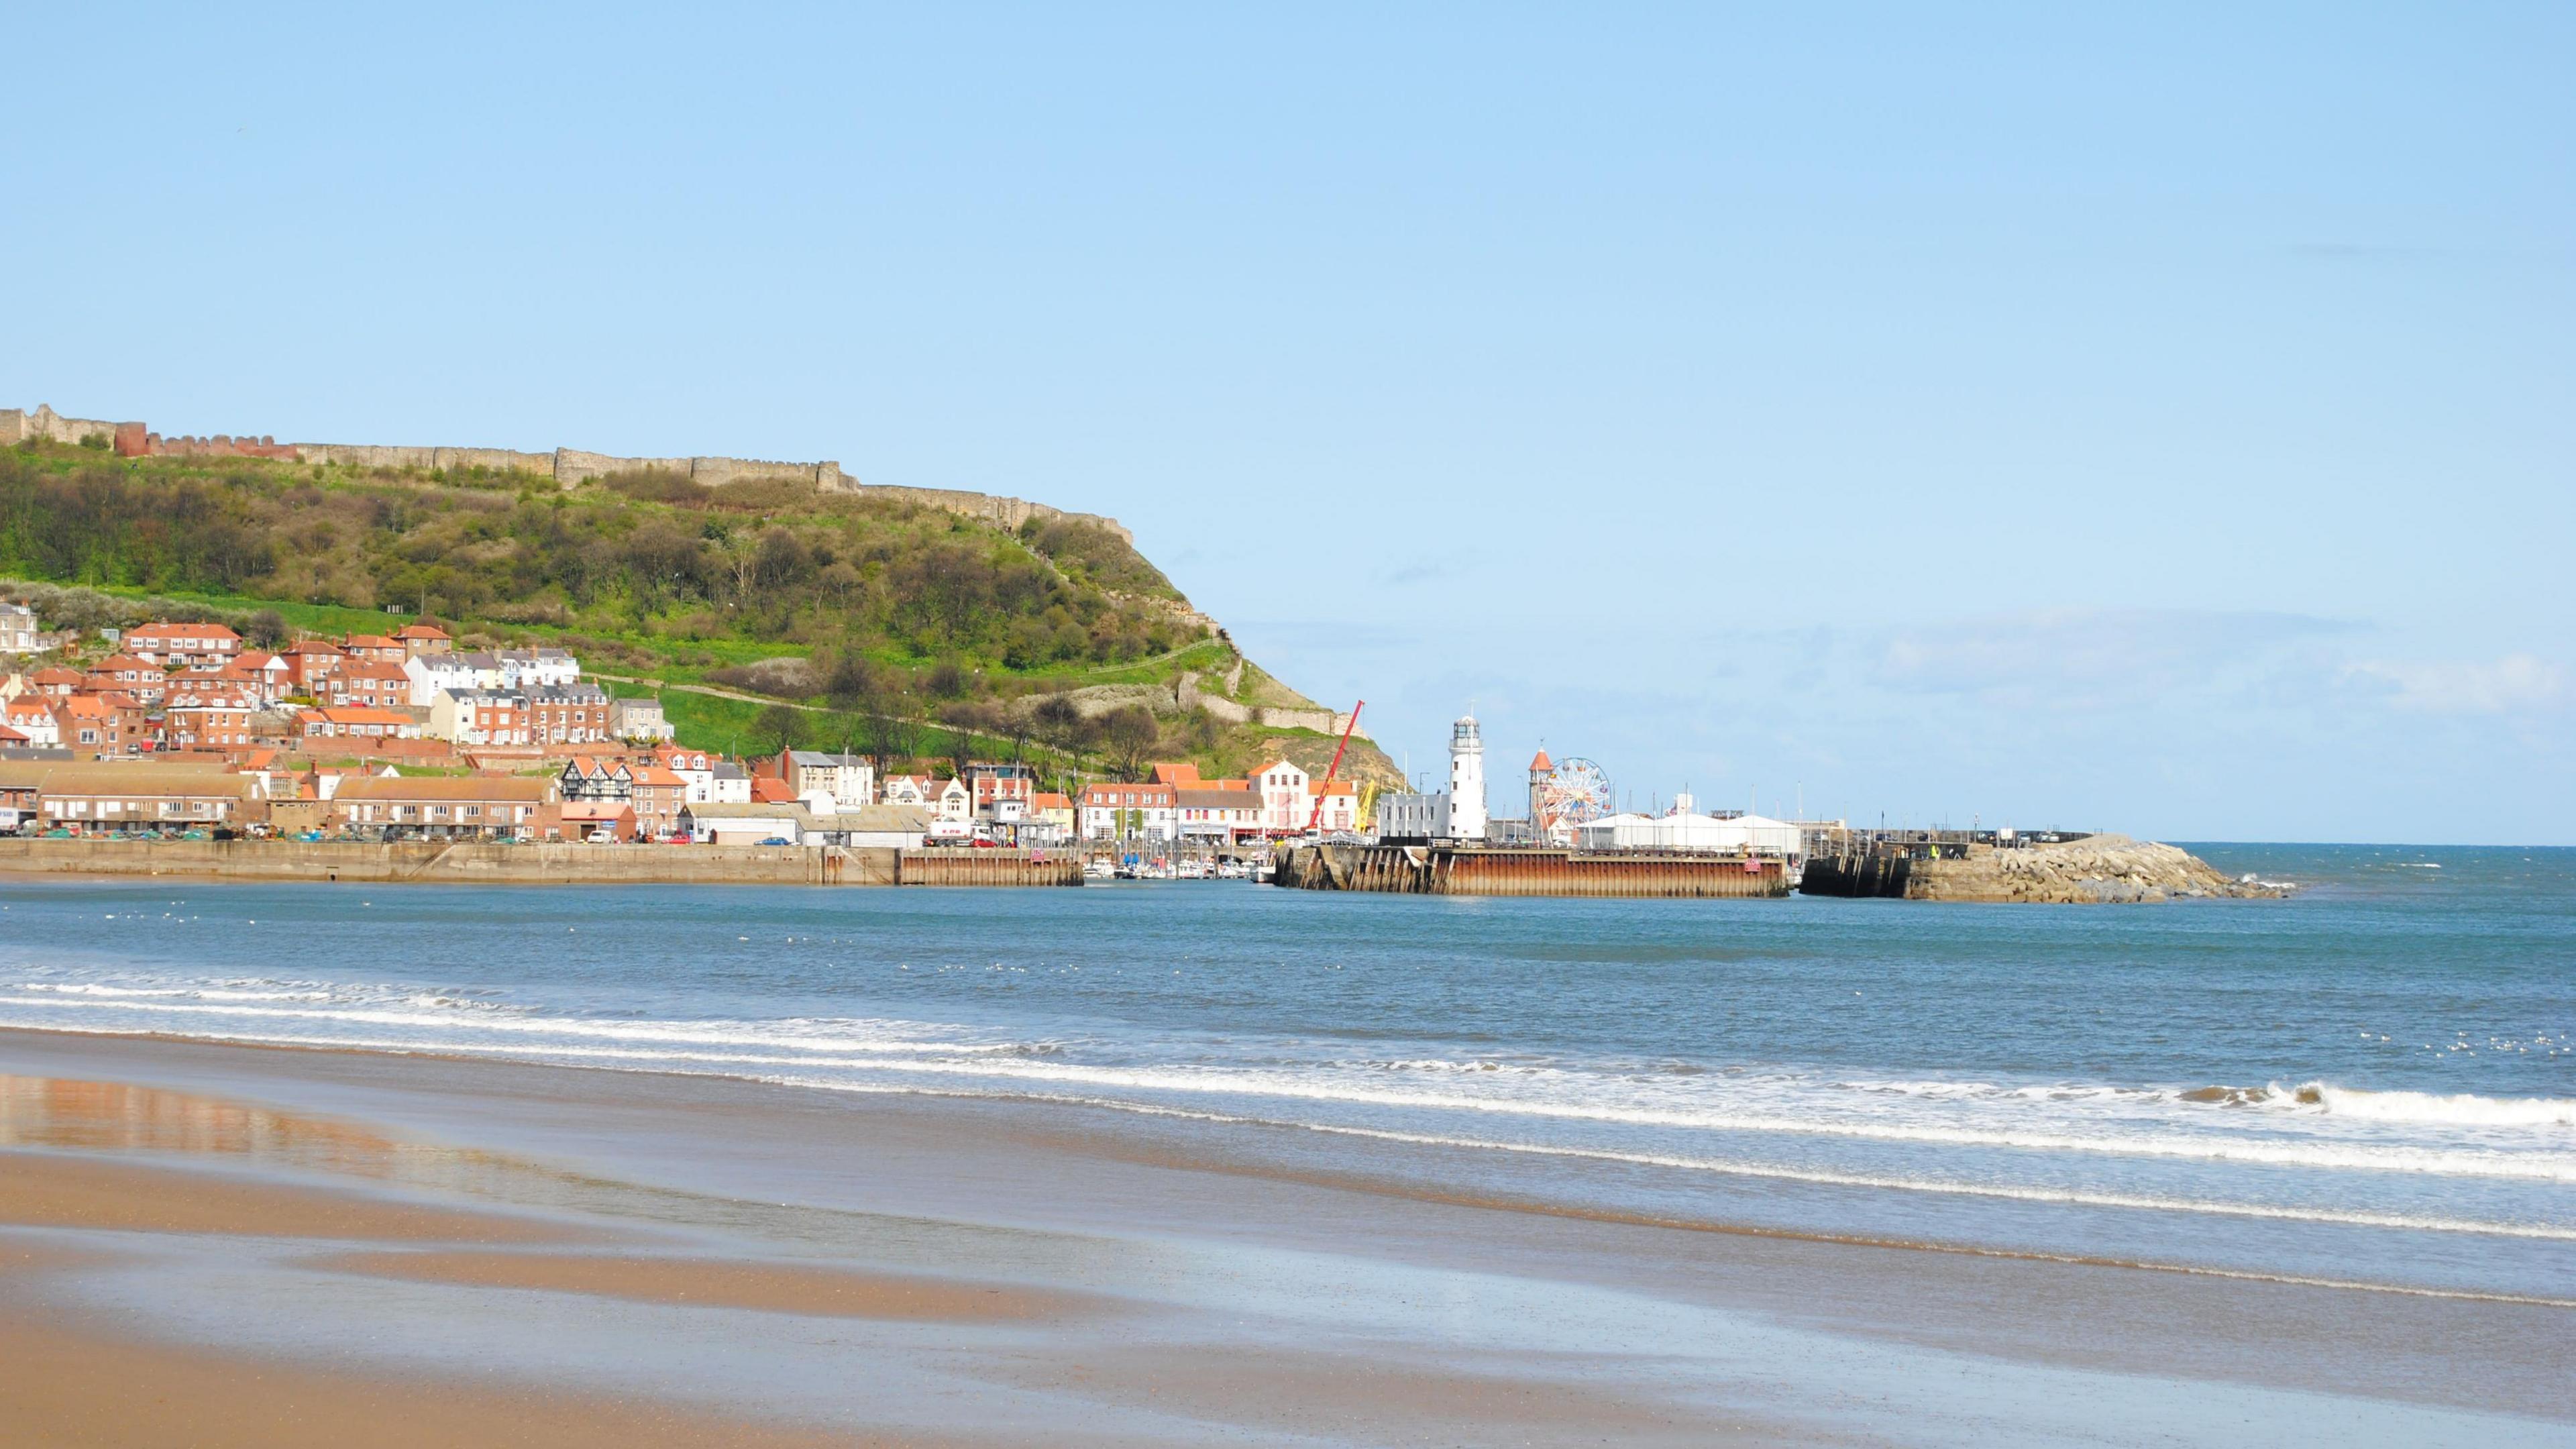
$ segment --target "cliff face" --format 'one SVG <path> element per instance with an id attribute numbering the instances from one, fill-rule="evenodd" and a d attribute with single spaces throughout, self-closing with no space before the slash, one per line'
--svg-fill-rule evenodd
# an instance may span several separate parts
<path id="1" fill-rule="evenodd" d="M 1905 885 L 1906 899 L 1977 902 L 2106 903 L 2153 902 L 2175 899 L 2276 897 L 2288 894 L 2285 887 L 2237 881 L 2178 847 L 2115 835 L 2096 835 L 2077 841 L 2004 850 L 1980 847 L 1964 860 L 1912 861 Z"/>

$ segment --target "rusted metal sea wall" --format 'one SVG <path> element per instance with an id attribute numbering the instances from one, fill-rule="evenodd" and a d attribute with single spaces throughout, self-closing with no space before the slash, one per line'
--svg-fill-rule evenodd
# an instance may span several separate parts
<path id="1" fill-rule="evenodd" d="M 1799 888 L 1802 894 L 1850 898 L 1906 898 L 1914 863 L 1901 853 L 1881 850 L 1857 850 L 1847 853 L 1812 857 L 1806 863 Z"/>
<path id="2" fill-rule="evenodd" d="M 1080 887 L 1083 882 L 1081 858 L 1073 852 L 966 848 L 927 848 L 900 850 L 896 863 L 895 883 L 908 886 L 947 886 Z"/>
<path id="3" fill-rule="evenodd" d="M 1297 847 L 1283 855 L 1274 874 L 1275 884 L 1310 889 L 1448 895 L 1655 898 L 1765 898 L 1786 896 L 1791 890 L 1782 862 L 1772 859 L 1641 852 L 1591 853 L 1543 849 L 1463 849 L 1454 847 L 1321 845 Z"/>

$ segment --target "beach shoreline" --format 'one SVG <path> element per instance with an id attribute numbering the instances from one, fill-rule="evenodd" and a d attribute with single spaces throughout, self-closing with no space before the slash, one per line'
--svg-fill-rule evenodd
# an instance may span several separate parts
<path id="1" fill-rule="evenodd" d="M 524 1301 L 621 1304 L 618 1314 L 749 1322 L 793 1347 L 760 1400 L 776 1420 L 742 1415 L 733 1380 L 677 1375 L 671 1412 L 758 1433 L 832 1432 L 1036 1442 L 1039 1423 L 1109 1439 L 1347 1432 L 1355 1422 L 1539 1442 L 1684 1442 L 1879 1439 L 1890 1425 L 1836 1404 L 1830 1382 L 1910 1383 L 1924 1356 L 1985 1375 L 1987 1430 L 2046 1441 L 2047 1402 L 2071 1377 L 2136 1392 L 2189 1379 L 2211 1413 L 2253 1403 L 2451 1423 L 2460 1414 L 2548 1437 L 2576 1422 L 2576 1402 L 2558 1372 L 2576 1317 L 2569 1309 L 2220 1278 L 2046 1259 L 1608 1219 L 1421 1191 L 1392 1152 L 1379 1173 L 1301 1174 L 1205 1130 L 1047 1104 L 834 1093 L 739 1079 L 595 1070 L 465 1058 L 12 1030 L 0 1033 L 10 1162 L 99 1181 L 144 1172 L 173 1180 L 136 1195 L 174 1212 L 233 1193 L 231 1213 L 175 1225 L 110 1220 L 108 1193 L 0 1196 L 0 1236 L 11 1248 L 117 1256 L 144 1241 L 157 1261 L 253 1257 L 270 1296 L 335 1298 L 353 1277 L 432 1296 L 461 1324 Z M 860 1325 L 895 1382 L 968 1358 L 1001 1407 L 907 1423 L 897 1394 L 845 1399 L 820 1387 L 813 1324 Z M 163 1350 L 199 1352 L 185 1325 L 290 1364 L 310 1364 L 325 1348 L 233 1309 L 157 1313 Z M 827 1304 L 882 1295 L 892 1283 L 950 1303 L 1009 1295 L 1005 1321 L 832 1316 Z M 112 1323 L 120 1268 L 48 1267 L 49 1309 Z M 242 1193 L 363 1201 L 414 1230 L 271 1209 L 270 1232 L 244 1235 Z M 366 1371 L 393 1383 L 491 1364 L 432 1334 Z M 530 1393 L 618 1394 L 581 1363 L 500 1365 Z M 1296 1408 L 1357 1356 L 1374 1366 L 1368 1383 Z M 314 1233 L 288 1262 L 260 1247 L 297 1222 Z M 1822 1344 L 1844 1359 L 1829 1376 L 1796 1361 Z M 1534 1302 L 1550 1305 L 1538 1322 L 1500 1327 Z M 1643 1340 L 1702 1351 L 1647 1356 Z M 1197 1365 L 1185 1387 L 1157 1365 Z M 418 1323 L 379 1330 L 421 1340 Z"/>

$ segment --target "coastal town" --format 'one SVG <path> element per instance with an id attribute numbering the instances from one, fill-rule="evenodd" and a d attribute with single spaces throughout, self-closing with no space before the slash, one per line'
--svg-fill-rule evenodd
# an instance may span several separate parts
<path id="1" fill-rule="evenodd" d="M 794 749 L 736 758 L 681 745 L 655 697 L 614 697 L 561 647 L 463 649 L 445 626 L 421 619 L 383 633 L 301 638 L 260 649 L 224 623 L 164 619 L 124 630 L 50 631 L 24 603 L 0 606 L 0 832 L 66 837 L 532 842 L 839 847 L 1064 849 L 1083 841 L 1167 861 L 1184 844 L 1202 851 L 1253 852 L 1282 837 L 1353 833 L 1361 827 L 1360 790 L 1278 759 L 1243 778 L 1205 778 L 1188 763 L 1152 763 L 1139 780 L 1073 782 L 1052 790 L 1027 759 L 971 760 L 952 774 L 842 751 Z"/>
<path id="2" fill-rule="evenodd" d="M 125 629 L 50 629 L 25 603 L 0 601 L 0 837 L 64 851 L 51 869 L 165 867 L 173 857 L 86 854 L 89 843 L 289 841 L 344 852 L 308 870 L 331 879 L 410 858 L 365 851 L 507 845 L 699 848 L 698 856 L 585 854 L 527 878 L 735 879 L 1065 886 L 1106 879 L 1253 879 L 1309 889 L 1423 894 L 1769 897 L 1803 894 L 1943 899 L 2114 901 L 2279 893 L 2261 882 L 2229 880 L 2181 850 L 2080 832 L 1879 828 L 1702 808 L 1686 791 L 1623 811 L 1597 763 L 1538 750 L 1525 769 L 1526 809 L 1508 816 L 1491 808 L 1481 725 L 1472 714 L 1454 721 L 1441 789 L 1381 790 L 1280 756 L 1238 776 L 1210 776 L 1190 761 L 1139 761 L 1130 778 L 1080 778 L 1064 762 L 959 750 L 942 762 L 792 746 L 731 756 L 680 741 L 656 694 L 613 694 L 568 648 L 461 640 L 439 621 L 418 617 L 384 632 L 281 638 L 264 648 L 221 621 L 164 618 Z M 231 857 L 220 868 L 295 874 L 286 856 Z M 744 846 L 769 864 L 741 875 L 723 868 Z"/>

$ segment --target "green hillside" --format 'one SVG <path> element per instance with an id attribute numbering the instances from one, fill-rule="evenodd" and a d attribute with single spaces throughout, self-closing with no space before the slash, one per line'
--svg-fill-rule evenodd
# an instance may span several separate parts
<path id="1" fill-rule="evenodd" d="M 621 692 L 657 691 L 689 743 L 741 751 L 794 735 L 906 759 L 1010 750 L 1049 758 L 1068 773 L 1120 772 L 1140 758 L 1190 758 L 1219 769 L 1296 737 L 1179 709 L 1173 687 L 1185 671 L 1220 698 L 1232 673 L 1250 704 L 1281 690 L 1195 615 L 1167 578 L 1113 530 L 1075 520 L 1034 521 L 1016 532 L 915 503 L 772 482 L 709 488 L 672 473 L 616 474 L 570 489 L 527 474 L 448 475 L 237 459 L 119 458 L 92 448 L 27 443 L 0 453 L 0 575 L 80 591 L 42 597 L 48 617 L 93 627 L 182 608 L 222 615 L 254 636 L 382 631 L 417 616 L 445 620 L 469 643 L 564 643 Z M 1373 777 L 1384 757 L 1355 745 L 1357 773 Z"/>

